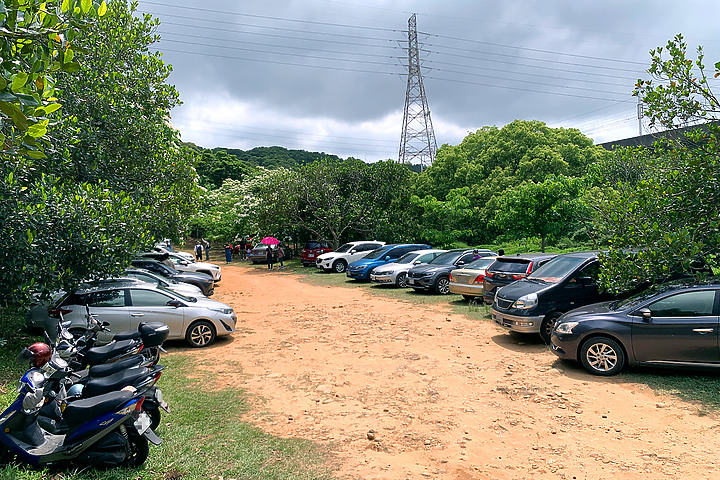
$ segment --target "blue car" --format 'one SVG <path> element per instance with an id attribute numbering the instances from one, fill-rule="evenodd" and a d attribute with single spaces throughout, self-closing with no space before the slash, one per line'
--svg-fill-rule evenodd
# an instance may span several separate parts
<path id="1" fill-rule="evenodd" d="M 364 257 L 349 264 L 346 273 L 347 277 L 357 280 L 369 281 L 370 275 L 373 269 L 379 266 L 398 259 L 405 254 L 412 251 L 431 248 L 425 244 L 391 244 L 372 251 Z"/>

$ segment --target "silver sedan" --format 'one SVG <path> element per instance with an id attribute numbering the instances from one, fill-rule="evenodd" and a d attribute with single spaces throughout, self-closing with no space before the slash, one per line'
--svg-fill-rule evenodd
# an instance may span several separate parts
<path id="1" fill-rule="evenodd" d="M 370 274 L 370 281 L 376 283 L 392 285 L 402 288 L 407 287 L 407 272 L 413 266 L 427 263 L 440 254 L 446 252 L 446 250 L 432 249 L 424 249 L 410 252 L 402 256 L 398 260 L 376 267 Z"/>

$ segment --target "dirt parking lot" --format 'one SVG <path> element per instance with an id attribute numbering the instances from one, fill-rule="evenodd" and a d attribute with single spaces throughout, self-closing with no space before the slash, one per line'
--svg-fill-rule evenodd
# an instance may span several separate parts
<path id="1" fill-rule="evenodd" d="M 356 479 L 584 479 L 617 478 L 639 479 L 720 478 L 716 451 L 720 430 L 716 416 L 699 415 L 699 407 L 672 397 L 659 396 L 645 386 L 626 382 L 622 376 L 608 379 L 589 376 L 576 366 L 561 363 L 542 345 L 509 335 L 489 321 L 472 320 L 451 312 L 450 306 L 429 307 L 373 296 L 371 290 L 308 286 L 298 275 L 235 263 L 226 267 L 214 298 L 232 305 L 239 317 L 238 330 L 231 340 L 218 342 L 214 370 L 226 371 L 231 382 L 258 396 L 258 401 L 244 419 L 277 436 L 307 438 L 329 445 L 339 458 L 338 477 Z M 207 350 L 191 351 L 208 362 Z M 242 364 L 241 375 L 229 362 Z"/>

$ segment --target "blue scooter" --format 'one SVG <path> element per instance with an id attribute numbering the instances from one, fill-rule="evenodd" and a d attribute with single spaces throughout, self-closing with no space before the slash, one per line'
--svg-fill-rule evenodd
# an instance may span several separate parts
<path id="1" fill-rule="evenodd" d="M 5 463 L 15 459 L 31 465 L 43 465 L 63 463 L 74 463 L 102 468 L 119 466 L 136 467 L 144 463 L 149 453 L 149 442 L 158 445 L 162 442 L 150 428 L 151 419 L 142 409 L 144 396 L 129 388 L 63 404 L 62 419 L 67 428 L 63 434 L 56 434 L 43 429 L 37 421 L 37 416 L 45 401 L 44 388 L 47 380 L 68 364 L 55 354 L 50 360 L 44 359 L 45 363 L 38 362 L 24 374 L 20 381 L 18 398 L 0 415 L 0 462 Z"/>

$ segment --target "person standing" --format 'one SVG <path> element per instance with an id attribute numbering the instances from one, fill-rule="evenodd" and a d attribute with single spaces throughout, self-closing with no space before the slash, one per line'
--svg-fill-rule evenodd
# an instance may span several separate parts
<path id="1" fill-rule="evenodd" d="M 246 237 L 242 237 L 239 243 L 240 247 L 241 262 L 247 259 L 246 250 L 247 242 L 245 238 Z"/>
<path id="2" fill-rule="evenodd" d="M 198 242 L 196 242 L 196 244 L 194 248 L 195 258 L 196 260 L 201 261 L 202 261 L 202 255 L 203 249 L 202 245 Z"/>
<path id="3" fill-rule="evenodd" d="M 226 264 L 230 264 L 232 260 L 232 246 L 227 243 L 224 245 L 225 253 Z"/>
<path id="4" fill-rule="evenodd" d="M 280 269 L 284 269 L 283 258 L 284 260 L 285 253 L 281 245 L 277 245 L 277 260 L 280 264 Z"/>
<path id="5" fill-rule="evenodd" d="M 203 238 L 202 244 L 203 242 L 203 247 L 205 251 L 205 260 L 208 261 L 209 261 L 209 255 L 210 243 L 208 240 L 204 239 Z"/>
<path id="6" fill-rule="evenodd" d="M 269 244 L 266 249 L 266 258 L 268 269 L 271 270 L 273 269 L 273 255 L 272 248 Z"/>

